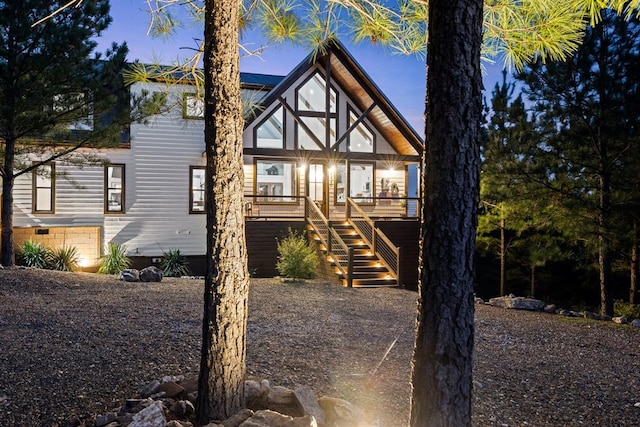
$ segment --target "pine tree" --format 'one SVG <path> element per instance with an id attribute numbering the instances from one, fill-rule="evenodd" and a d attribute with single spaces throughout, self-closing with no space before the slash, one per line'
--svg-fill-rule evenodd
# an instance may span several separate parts
<path id="1" fill-rule="evenodd" d="M 93 52 L 97 43 L 93 40 L 110 24 L 109 3 L 105 0 L 86 0 L 77 7 L 64 9 L 43 23 L 33 26 L 34 19 L 48 17 L 66 3 L 61 1 L 29 0 L 13 0 L 0 3 L 0 114 L 0 122 L 2 195 L 0 261 L 5 266 L 12 266 L 14 262 L 13 219 L 13 188 L 15 179 L 20 175 L 36 172 L 39 167 L 54 161 L 82 164 L 98 161 L 83 148 L 113 146 L 121 143 L 121 131 L 129 121 L 129 102 L 122 83 L 122 70 L 125 65 L 126 45 L 114 45 L 104 56 Z"/>

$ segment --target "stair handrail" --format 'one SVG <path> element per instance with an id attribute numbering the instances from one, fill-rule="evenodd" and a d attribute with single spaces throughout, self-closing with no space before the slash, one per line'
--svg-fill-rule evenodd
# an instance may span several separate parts
<path id="1" fill-rule="evenodd" d="M 347 196 L 346 219 L 367 242 L 371 247 L 373 252 L 391 273 L 395 276 L 397 280 L 400 280 L 400 248 L 393 244 L 380 228 L 375 227 L 375 223 L 355 202 L 352 198 Z M 355 212 L 357 217 L 352 214 Z"/>
<path id="2" fill-rule="evenodd" d="M 352 282 L 353 256 L 353 251 L 332 227 L 329 221 L 324 215 L 313 199 L 305 197 L 305 213 L 306 221 L 313 227 L 321 242 L 327 249 L 327 255 L 332 258 L 336 266 L 347 281 L 348 286 L 351 287 Z M 338 256 L 339 253 L 344 253 L 344 256 Z"/>

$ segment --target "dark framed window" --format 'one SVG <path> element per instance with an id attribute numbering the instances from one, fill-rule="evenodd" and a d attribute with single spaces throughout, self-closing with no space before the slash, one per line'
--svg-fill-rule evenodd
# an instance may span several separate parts
<path id="1" fill-rule="evenodd" d="M 349 173 L 349 197 L 353 198 L 356 203 L 365 204 L 374 204 L 375 188 L 375 163 L 361 163 L 351 162 L 349 165 L 348 175 Z"/>
<path id="2" fill-rule="evenodd" d="M 255 147 L 260 148 L 284 148 L 285 135 L 284 132 L 284 108 L 280 106 L 277 108 L 265 119 L 256 127 L 255 134 Z"/>
<path id="3" fill-rule="evenodd" d="M 53 163 L 47 165 L 43 165 L 34 170 L 33 175 L 33 206 L 32 208 L 34 213 L 54 213 L 55 209 L 55 164 Z"/>
<path id="4" fill-rule="evenodd" d="M 297 122 L 295 128 L 296 149 L 320 151 L 326 149 L 335 143 L 337 131 L 338 103 L 338 92 L 329 85 L 329 92 L 327 97 L 327 81 L 319 72 L 315 72 L 296 89 L 296 113 L 304 126 Z"/>
<path id="5" fill-rule="evenodd" d="M 189 203 L 189 212 L 192 214 L 203 214 L 206 212 L 205 197 L 206 180 L 205 175 L 205 166 L 190 166 Z"/>
<path id="6" fill-rule="evenodd" d="M 124 213 L 125 199 L 125 164 L 110 164 L 104 168 L 104 209 L 105 213 Z"/>
<path id="7" fill-rule="evenodd" d="M 254 180 L 256 198 L 256 202 L 269 203 L 293 203 L 297 202 L 296 196 L 298 192 L 297 165 L 295 162 L 286 160 L 268 160 L 255 160 L 255 169 Z"/>

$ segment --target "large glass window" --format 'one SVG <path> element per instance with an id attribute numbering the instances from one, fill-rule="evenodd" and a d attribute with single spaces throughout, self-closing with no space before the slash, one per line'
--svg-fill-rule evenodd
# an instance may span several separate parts
<path id="1" fill-rule="evenodd" d="M 326 119 L 323 117 L 300 117 L 301 120 L 320 141 L 325 141 L 326 135 L 325 136 L 326 128 Z M 308 150 L 320 150 L 321 148 L 301 126 L 298 126 L 298 148 Z M 330 119 L 329 144 L 331 145 L 336 141 L 336 120 L 332 118 Z"/>
<path id="2" fill-rule="evenodd" d="M 361 122 L 349 133 L 349 152 L 355 152 L 374 153 L 374 137 L 371 131 Z M 351 126 L 357 121 L 358 117 L 353 111 L 349 111 L 349 126 Z"/>
<path id="3" fill-rule="evenodd" d="M 190 169 L 190 197 L 189 201 L 190 205 L 190 213 L 205 213 L 205 168 L 201 166 L 192 166 Z"/>
<path id="4" fill-rule="evenodd" d="M 125 166 L 121 164 L 112 164 L 105 167 L 105 182 L 104 186 L 105 190 L 105 212 L 110 213 L 120 213 L 124 212 L 124 182 L 125 184 L 124 176 Z"/>
<path id="5" fill-rule="evenodd" d="M 335 203 L 344 203 L 346 200 L 346 193 L 347 171 L 345 163 L 340 163 L 336 165 L 335 174 Z"/>
<path id="6" fill-rule="evenodd" d="M 290 203 L 296 201 L 295 197 L 297 193 L 296 164 L 293 162 L 281 161 L 256 160 L 256 202 L 285 202 Z"/>
<path id="7" fill-rule="evenodd" d="M 256 128 L 256 147 L 261 148 L 284 148 L 284 124 L 283 115 L 284 111 L 282 107 L 279 107 L 264 121 Z"/>
<path id="8" fill-rule="evenodd" d="M 325 112 L 326 98 L 326 81 L 320 74 L 316 73 L 312 77 L 299 88 L 297 98 L 299 111 Z M 331 87 L 330 91 L 329 104 L 329 112 L 334 113 L 336 112 L 337 96 L 336 92 Z"/>
<path id="9" fill-rule="evenodd" d="M 356 203 L 373 203 L 374 187 L 375 180 L 374 173 L 374 164 L 357 164 L 351 163 L 349 170 L 349 193 Z"/>
<path id="10" fill-rule="evenodd" d="M 54 213 L 55 185 L 55 166 L 54 164 L 39 166 L 33 173 L 33 211 L 36 213 Z"/>

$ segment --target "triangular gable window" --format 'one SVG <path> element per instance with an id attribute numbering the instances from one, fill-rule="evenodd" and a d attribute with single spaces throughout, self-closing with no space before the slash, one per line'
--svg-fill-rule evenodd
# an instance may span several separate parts
<path id="1" fill-rule="evenodd" d="M 374 153 L 374 136 L 373 134 L 364 123 L 360 122 L 349 134 L 349 152 Z M 349 128 L 357 121 L 358 117 L 351 109 L 349 112 Z"/>
<path id="2" fill-rule="evenodd" d="M 315 71 L 296 91 L 296 110 L 298 118 L 296 125 L 296 145 L 298 149 L 318 151 L 326 149 L 335 143 L 337 130 L 337 109 L 338 93 L 330 86 L 327 98 L 327 84 L 325 78 L 319 73 Z"/>
<path id="3" fill-rule="evenodd" d="M 327 110 L 326 105 L 326 81 L 320 74 L 316 73 L 300 87 L 297 92 L 297 105 L 298 111 L 319 112 L 323 113 Z M 334 89 L 330 87 L 329 108 L 329 112 L 336 113 L 337 95 Z"/>
<path id="4" fill-rule="evenodd" d="M 284 148 L 284 127 L 283 108 L 279 106 L 275 111 L 256 128 L 256 135 L 255 139 L 257 148 Z"/>

